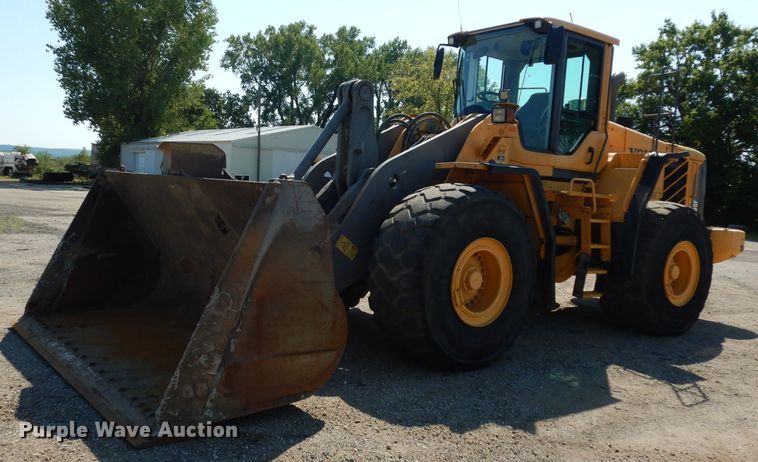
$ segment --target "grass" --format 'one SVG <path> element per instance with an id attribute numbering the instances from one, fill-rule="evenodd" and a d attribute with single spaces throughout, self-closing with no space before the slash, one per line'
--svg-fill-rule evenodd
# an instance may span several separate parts
<path id="1" fill-rule="evenodd" d="M 30 176 L 19 177 L 19 181 L 34 183 L 41 183 L 45 173 L 52 172 L 65 172 L 64 165 L 71 164 L 90 164 L 91 158 L 84 148 L 79 154 L 72 156 L 55 157 L 46 152 L 42 152 L 35 154 L 38 164 Z M 92 184 L 94 180 L 87 178 L 74 175 L 74 180 L 70 182 L 66 182 L 66 184 L 83 185 L 87 185 Z"/>
<path id="2" fill-rule="evenodd" d="M 51 156 L 48 152 L 43 152 L 35 154 L 38 163 L 30 179 L 33 180 L 41 180 L 45 172 L 64 172 L 64 166 L 67 164 L 75 164 L 77 163 L 88 164 L 92 161 L 84 148 L 78 155 L 71 156 L 57 157 Z"/>
<path id="3" fill-rule="evenodd" d="M 24 220 L 12 215 L 8 215 L 0 217 L 0 234 L 21 233 L 32 224 Z"/>
<path id="4" fill-rule="evenodd" d="M 45 173 L 50 172 L 65 172 L 65 165 L 78 163 L 89 164 L 91 160 L 90 156 L 84 150 L 77 155 L 71 156 L 55 157 L 44 151 L 35 154 L 37 161 L 37 165 L 30 175 L 25 176 L 17 172 L 13 177 L 0 176 L 0 181 L 11 181 L 18 180 L 22 181 L 35 180 L 41 181 Z M 86 180 L 84 183 L 88 183 Z"/>

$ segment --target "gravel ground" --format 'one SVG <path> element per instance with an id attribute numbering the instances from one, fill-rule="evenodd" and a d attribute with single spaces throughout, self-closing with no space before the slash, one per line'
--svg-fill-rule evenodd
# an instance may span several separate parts
<path id="1" fill-rule="evenodd" d="M 710 297 L 701 319 L 687 335 L 673 338 L 654 338 L 627 333 L 610 327 L 596 306 L 575 307 L 570 301 L 570 284 L 558 286 L 562 310 L 532 321 L 505 356 L 486 369 L 465 373 L 444 373 L 410 363 L 389 349 L 374 327 L 366 300 L 350 312 L 350 338 L 340 369 L 317 395 L 295 404 L 234 421 L 241 431 L 238 439 L 191 440 L 137 451 L 120 439 L 96 438 L 56 440 L 18 437 L 21 421 L 41 425 L 65 424 L 72 420 L 93 430 L 100 416 L 9 328 L 22 313 L 25 302 L 87 190 L 81 187 L 28 185 L 0 179 L 0 460 L 130 460 L 213 459 L 352 460 L 668 460 L 675 457 L 686 460 L 758 460 L 758 244 L 749 242 L 742 256 L 716 266 Z"/>

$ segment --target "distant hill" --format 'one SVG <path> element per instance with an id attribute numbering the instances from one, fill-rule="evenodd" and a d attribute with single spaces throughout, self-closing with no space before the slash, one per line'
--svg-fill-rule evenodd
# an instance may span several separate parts
<path id="1" fill-rule="evenodd" d="M 47 152 L 52 156 L 57 157 L 73 156 L 79 153 L 81 149 L 58 148 L 54 148 L 30 147 L 32 153 Z M 4 144 L 0 144 L 0 152 L 6 152 L 15 150 L 15 145 Z M 90 150 L 87 150 L 88 154 L 90 153 Z"/>

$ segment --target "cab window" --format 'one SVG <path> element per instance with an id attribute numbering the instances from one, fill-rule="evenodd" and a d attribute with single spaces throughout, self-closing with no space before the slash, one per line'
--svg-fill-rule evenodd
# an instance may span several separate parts
<path id="1" fill-rule="evenodd" d="M 566 56 L 565 77 L 556 150 L 557 154 L 569 154 L 574 152 L 587 134 L 597 127 L 599 104 L 600 83 L 602 68 L 602 47 L 577 38 L 569 38 L 566 50 Z"/>
<path id="2" fill-rule="evenodd" d="M 537 33 L 525 26 L 503 29 L 470 36 L 461 48 L 459 54 L 458 80 L 456 86 L 456 97 L 455 116 L 460 117 L 474 113 L 488 114 L 499 100 L 498 92 L 502 89 L 510 90 L 509 101 L 513 102 L 524 97 L 528 98 L 530 90 L 520 91 L 519 86 L 529 85 L 530 77 L 524 78 L 522 71 L 526 65 L 540 67 L 544 48 L 544 35 Z M 539 85 L 549 88 L 549 83 Z M 540 76 L 539 81 L 545 80 Z"/>
<path id="3" fill-rule="evenodd" d="M 503 71 L 503 60 L 489 56 L 482 56 L 479 61 L 479 73 L 477 83 L 477 95 L 480 100 L 485 101 L 497 101 L 499 91 L 501 87 Z"/>
<path id="4" fill-rule="evenodd" d="M 517 103 L 519 107 L 516 116 L 519 122 L 519 128 L 522 144 L 529 149 L 541 151 L 547 150 L 548 146 L 552 108 L 552 91 L 554 72 L 554 66 L 543 62 L 532 62 L 524 66 L 520 73 L 517 91 Z"/>

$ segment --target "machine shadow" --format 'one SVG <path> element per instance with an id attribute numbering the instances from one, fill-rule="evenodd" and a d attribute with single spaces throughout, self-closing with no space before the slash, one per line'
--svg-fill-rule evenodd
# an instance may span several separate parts
<path id="1" fill-rule="evenodd" d="M 537 319 L 527 326 L 515 344 L 501 359 L 484 369 L 460 373 L 440 372 L 408 361 L 388 346 L 375 327 L 370 314 L 354 309 L 349 313 L 350 337 L 341 365 L 319 395 L 339 397 L 360 411 L 392 424 L 404 426 L 444 425 L 454 432 L 461 433 L 492 423 L 534 432 L 536 422 L 598 408 L 618 402 L 609 389 L 607 367 L 616 365 L 650 380 L 668 384 L 683 406 L 695 406 L 709 400 L 699 385 L 704 379 L 677 366 L 709 361 L 721 354 L 724 339 L 748 340 L 756 338 L 756 334 L 747 330 L 707 320 L 700 320 L 689 333 L 681 337 L 657 338 L 626 333 L 610 326 L 598 310 L 584 307 L 562 310 Z M 90 436 L 82 440 L 99 459 L 128 460 L 136 455 L 149 460 L 230 458 L 269 460 L 321 431 L 325 423 L 295 406 L 291 405 L 228 422 L 239 427 L 238 439 L 196 439 L 136 450 L 119 438 L 99 438 L 94 434 L 96 422 L 104 419 L 13 331 L 7 331 L 0 341 L 0 352 L 32 385 L 20 391 L 16 419 L 38 425 L 63 425 L 72 420 L 90 429 Z"/>
<path id="2" fill-rule="evenodd" d="M 708 361 L 720 355 L 724 339 L 748 340 L 757 337 L 752 331 L 702 319 L 684 336 L 663 338 L 644 336 L 622 331 L 610 325 L 601 311 L 590 306 L 564 309 L 536 319 L 526 327 L 511 349 L 500 359 L 484 369 L 460 373 L 440 372 L 410 362 L 389 347 L 373 324 L 370 314 L 353 308 L 350 314 L 350 339 L 341 367 L 320 394 L 338 396 L 361 411 L 390 423 L 405 426 L 442 425 L 459 434 L 492 423 L 534 432 L 536 422 L 598 408 L 618 402 L 610 390 L 607 372 L 608 366 L 615 365 L 648 379 L 667 384 L 682 406 L 696 406 L 710 399 L 699 385 L 705 379 L 678 366 Z"/>
<path id="3" fill-rule="evenodd" d="M 0 353 L 32 384 L 21 390 L 15 416 L 21 422 L 29 422 L 34 425 L 66 425 L 71 421 L 89 428 L 89 435 L 82 440 L 99 460 L 133 460 L 135 455 L 148 460 L 209 460 L 219 458 L 223 460 L 240 459 L 271 460 L 285 451 L 319 432 L 325 423 L 294 406 L 290 405 L 223 423 L 238 426 L 238 438 L 200 439 L 181 440 L 137 450 L 121 438 L 97 438 L 95 423 L 105 420 L 35 352 L 15 332 L 8 330 L 0 341 Z M 25 441 L 19 438 L 18 445 Z"/>

